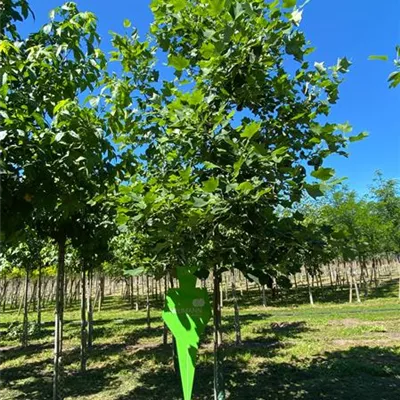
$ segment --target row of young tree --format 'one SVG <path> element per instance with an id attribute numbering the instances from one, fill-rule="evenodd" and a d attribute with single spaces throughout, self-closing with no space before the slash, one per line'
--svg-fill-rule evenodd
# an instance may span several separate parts
<path id="1" fill-rule="evenodd" d="M 322 122 L 338 99 L 338 88 L 351 63 L 344 57 L 329 69 L 322 63 L 311 64 L 307 59 L 312 50 L 299 26 L 303 10 L 292 0 L 265 2 L 261 0 L 152 0 L 154 20 L 144 41 L 128 20 L 124 21 L 125 34 L 112 33 L 113 50 L 108 56 L 101 52 L 95 14 L 79 11 L 71 1 L 50 13 L 50 21 L 38 31 L 22 38 L 17 26 L 32 14 L 27 0 L 6 0 L 1 3 L 0 28 L 1 207 L 3 305 L 7 304 L 9 275 L 17 268 L 25 274 L 23 339 L 26 345 L 29 281 L 37 278 L 37 304 L 39 327 L 44 270 L 55 265 L 54 399 L 63 399 L 63 316 L 66 303 L 66 274 L 80 272 L 81 320 L 81 368 L 85 370 L 87 339 L 91 339 L 93 272 L 106 265 L 108 275 L 151 276 L 172 285 L 176 266 L 196 266 L 198 277 L 205 280 L 212 271 L 214 315 L 214 398 L 225 399 L 221 359 L 221 274 L 233 269 L 264 287 L 290 287 L 290 277 L 304 267 L 313 278 L 320 267 L 335 259 L 347 263 L 357 260 L 361 266 L 361 284 L 366 285 L 366 263 L 385 254 L 398 254 L 399 204 L 395 181 L 382 181 L 376 188 L 374 202 L 358 201 L 352 192 L 336 193 L 329 202 L 317 206 L 306 200 L 322 197 L 327 190 L 337 184 L 334 169 L 323 166 L 326 158 L 333 154 L 347 156 L 347 144 L 364 138 L 366 133 L 350 136 L 350 125 Z M 167 59 L 167 67 L 161 67 L 159 59 Z M 146 303 L 149 311 L 149 289 Z"/>

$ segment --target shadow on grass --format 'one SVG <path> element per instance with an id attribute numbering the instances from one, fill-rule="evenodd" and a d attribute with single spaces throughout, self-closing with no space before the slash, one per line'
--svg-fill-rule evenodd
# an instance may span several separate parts
<path id="1" fill-rule="evenodd" d="M 138 343 L 140 339 L 153 339 L 162 337 L 163 332 L 163 328 L 161 327 L 155 327 L 153 328 L 148 329 L 146 328 L 136 329 L 130 333 L 125 335 L 124 338 L 124 342 L 128 345 L 134 345 Z"/>
<path id="2" fill-rule="evenodd" d="M 0 360 L 3 362 L 18 358 L 23 356 L 28 358 L 33 356 L 37 353 L 50 349 L 54 346 L 50 343 L 46 343 L 44 344 L 32 344 L 25 347 L 19 346 L 21 345 L 16 346 L 12 346 L 8 348 L 6 348 L 0 352 Z"/>
<path id="3" fill-rule="evenodd" d="M 310 400 L 319 399 L 342 400 L 388 400 L 400 398 L 400 376 L 399 355 L 389 349 L 361 347 L 355 347 L 348 350 L 326 353 L 322 356 L 313 360 L 309 364 L 301 365 L 300 361 L 295 359 L 293 363 L 263 363 L 257 372 L 251 373 L 244 371 L 237 370 L 230 373 L 227 386 L 231 393 L 229 399 L 236 400 L 248 398 L 250 392 L 258 399 L 299 399 Z"/>
<path id="4" fill-rule="evenodd" d="M 225 346 L 224 351 L 224 372 L 226 384 L 227 399 L 232 400 L 254 399 L 263 400 L 287 400 L 291 399 L 312 400 L 320 399 L 339 400 L 390 400 L 400 398 L 400 355 L 395 349 L 356 347 L 341 351 L 327 352 L 319 357 L 306 359 L 292 358 L 291 362 L 280 362 L 276 357 L 284 345 L 283 338 L 296 338 L 308 329 L 303 321 L 288 323 L 273 323 L 264 328 L 260 328 L 260 336 L 239 346 Z M 84 374 L 68 372 L 65 377 L 65 395 L 74 398 L 100 393 L 103 389 L 111 390 L 120 384 L 118 376 L 140 370 L 137 386 L 115 400 L 182 399 L 181 389 L 179 377 L 173 372 L 170 346 L 154 345 L 150 347 L 131 346 L 124 344 L 96 345 L 91 352 L 90 363 L 101 360 L 106 361 L 102 367 L 90 369 Z M 51 363 L 51 357 L 37 362 L 31 362 L 21 366 L 3 369 L 1 374 L 2 386 L 20 390 L 14 399 L 46 400 L 51 398 L 51 372 L 48 367 Z M 212 399 L 213 370 L 211 349 L 206 347 L 206 353 L 200 359 L 196 372 L 193 400 Z M 78 351 L 75 349 L 65 355 L 66 370 L 78 356 Z M 107 361 L 114 354 L 119 354 L 118 359 Z M 257 356 L 265 358 L 257 364 Z M 155 336 L 160 333 L 155 330 Z"/>
<path id="5" fill-rule="evenodd" d="M 294 399 L 311 400 L 323 399 L 336 400 L 392 400 L 400 398 L 400 356 L 390 349 L 359 347 L 355 347 L 348 350 L 331 352 L 312 360 L 295 360 L 291 363 L 277 363 L 272 360 L 260 364 L 256 367 L 250 365 L 252 359 L 226 357 L 224 364 L 224 372 L 226 384 L 227 399 L 232 400 L 256 399 L 261 400 L 290 400 Z M 125 394 L 117 397 L 117 400 L 137 400 L 160 399 L 178 400 L 182 399 L 180 384 L 179 380 L 170 367 L 160 364 L 160 368 L 155 371 L 142 374 L 137 387 Z M 211 362 L 200 362 L 197 368 L 193 395 L 193 399 L 199 400 L 212 399 L 213 368 Z"/>

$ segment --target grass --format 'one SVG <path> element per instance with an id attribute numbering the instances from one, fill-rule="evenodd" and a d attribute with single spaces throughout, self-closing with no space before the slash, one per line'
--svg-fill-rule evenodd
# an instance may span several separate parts
<path id="1" fill-rule="evenodd" d="M 315 293 L 316 306 L 306 305 L 307 291 L 302 288 L 278 299 L 269 299 L 270 307 L 260 307 L 261 299 L 258 290 L 253 290 L 240 301 L 243 345 L 234 346 L 233 313 L 230 301 L 226 301 L 223 311 L 224 337 L 224 369 L 228 399 L 260 400 L 265 399 L 338 399 L 387 400 L 400 398 L 400 304 L 396 297 L 397 282 L 393 281 L 378 287 L 360 304 L 347 304 L 347 291 L 334 292 L 329 289 Z M 170 346 L 162 346 L 162 323 L 159 309 L 152 309 L 152 327 L 147 331 L 145 313 L 130 310 L 127 304 L 118 297 L 107 297 L 103 311 L 95 314 L 95 343 L 89 359 L 87 374 L 79 374 L 79 306 L 67 310 L 65 316 L 65 391 L 67 399 L 108 400 L 175 400 L 182 399 L 179 378 L 174 374 Z M 45 400 L 51 399 L 53 312 L 49 308 L 43 314 L 44 325 L 41 333 L 33 337 L 28 348 L 20 348 L 16 339 L 8 339 L 5 333 L 9 324 L 18 319 L 15 312 L 8 311 L 1 315 L 0 338 L 2 348 L 0 374 L 0 399 L 5 400 L 18 399 Z M 199 353 L 193 399 L 212 399 L 212 329 L 209 325 Z"/>

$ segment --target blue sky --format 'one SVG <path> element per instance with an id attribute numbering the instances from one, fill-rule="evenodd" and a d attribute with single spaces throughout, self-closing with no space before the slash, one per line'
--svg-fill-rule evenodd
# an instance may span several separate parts
<path id="1" fill-rule="evenodd" d="M 327 162 L 327 166 L 335 168 L 339 177 L 348 176 L 347 184 L 361 194 L 365 193 L 372 182 L 374 171 L 381 170 L 386 178 L 400 178 L 400 118 L 398 113 L 400 109 L 400 88 L 388 89 L 387 77 L 393 69 L 392 62 L 368 61 L 368 56 L 372 54 L 387 54 L 393 60 L 395 53 L 395 45 L 400 43 L 400 0 L 375 1 L 371 0 L 311 0 L 305 7 L 301 27 L 317 51 L 311 56 L 313 61 L 324 61 L 325 65 L 336 64 L 337 58 L 345 56 L 354 63 L 342 86 L 338 104 L 334 106 L 330 119 L 334 122 L 343 122 L 348 121 L 353 125 L 354 133 L 367 131 L 371 134 L 367 139 L 350 145 L 350 158 L 332 156 Z M 124 32 L 123 20 L 127 18 L 137 27 L 141 36 L 145 35 L 153 16 L 149 9 L 150 0 L 76 0 L 80 9 L 94 12 L 99 18 L 99 31 L 103 40 L 102 47 L 105 52 L 111 49 L 109 31 Z M 30 0 L 31 7 L 36 15 L 36 19 L 25 22 L 23 28 L 24 33 L 39 29 L 47 20 L 49 10 L 62 4 L 63 0 Z"/>

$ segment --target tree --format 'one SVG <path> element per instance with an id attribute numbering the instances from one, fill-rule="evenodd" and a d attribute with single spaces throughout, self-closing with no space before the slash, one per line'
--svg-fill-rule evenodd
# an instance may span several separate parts
<path id="1" fill-rule="evenodd" d="M 96 17 L 90 12 L 79 12 L 74 3 L 69 2 L 50 13 L 50 22 L 39 31 L 21 40 L 12 22 L 27 16 L 27 2 L 18 2 L 6 2 L 6 15 L 2 17 L 8 21 L 1 33 L 1 59 L 3 84 L 0 96 L 2 123 L 1 141 L 2 163 L 2 189 L 1 193 L 2 213 L 2 234 L 8 241 L 22 230 L 24 221 L 30 220 L 42 237 L 50 237 L 58 244 L 58 257 L 55 324 L 54 399 L 63 399 L 61 384 L 62 374 L 62 353 L 65 245 L 67 238 L 73 238 L 79 228 L 77 221 L 86 213 L 90 213 L 91 202 L 108 191 L 108 185 L 115 181 L 114 150 L 105 132 L 105 125 L 97 113 L 95 98 L 89 97 L 91 108 L 81 106 L 80 95 L 94 91 L 105 67 L 105 57 L 97 46 L 99 39 L 96 29 Z"/>
<path id="2" fill-rule="evenodd" d="M 337 65 L 327 68 L 321 63 L 310 64 L 306 58 L 312 51 L 298 27 L 302 10 L 290 7 L 282 9 L 278 1 L 268 4 L 263 1 L 170 1 L 154 0 L 151 7 L 155 17 L 149 40 L 141 43 L 136 34 L 129 36 L 114 35 L 115 57 L 122 63 L 125 73 L 118 87 L 125 102 L 120 101 L 120 115 L 126 114 L 124 129 L 133 124 L 132 107 L 136 107 L 135 126 L 130 136 L 120 135 L 120 139 L 127 146 L 140 137 L 145 143 L 144 167 L 132 180 L 128 194 L 122 186 L 125 210 L 120 214 L 132 218 L 171 255 L 175 255 L 179 265 L 200 264 L 199 272 L 213 270 L 214 276 L 216 349 L 220 348 L 220 310 L 218 294 L 221 273 L 240 262 L 241 268 L 264 269 L 266 261 L 270 271 L 279 270 L 277 263 L 265 256 L 274 239 L 284 248 L 288 238 L 274 236 L 280 228 L 280 213 L 298 203 L 306 191 L 313 196 L 322 195 L 319 183 L 306 181 L 308 175 L 324 182 L 334 176 L 334 169 L 323 167 L 323 160 L 330 154 L 346 155 L 347 134 L 351 129 L 348 124 L 321 123 L 320 117 L 328 115 L 330 107 L 338 98 L 338 87 L 350 64 L 346 58 L 339 59 Z M 156 83 L 159 75 L 154 54 L 158 50 L 164 51 L 176 78 Z M 224 392 L 217 378 L 221 376 L 218 355 L 216 361 L 215 398 L 224 398 Z M 293 64 L 295 72 L 292 77 L 287 70 L 287 57 Z M 364 138 L 363 133 L 350 139 L 354 141 Z M 307 162 L 312 172 L 303 167 Z"/>

